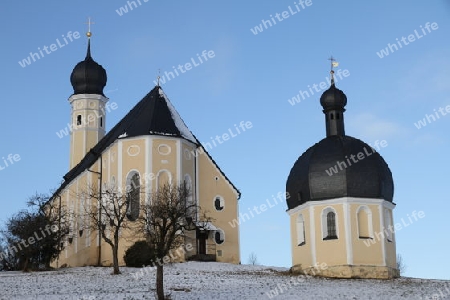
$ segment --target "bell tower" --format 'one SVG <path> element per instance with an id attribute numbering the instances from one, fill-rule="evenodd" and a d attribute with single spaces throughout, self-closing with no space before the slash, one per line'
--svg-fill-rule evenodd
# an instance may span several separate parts
<path id="1" fill-rule="evenodd" d="M 69 169 L 75 167 L 83 158 L 105 135 L 105 125 L 106 121 L 105 106 L 109 99 L 103 94 L 103 89 L 107 81 L 107 77 L 105 69 L 91 58 L 90 39 L 92 35 L 90 31 L 90 19 L 89 22 L 89 29 L 87 33 L 88 42 L 87 53 L 85 59 L 77 64 L 73 70 L 70 79 L 74 92 L 68 99 L 71 105 L 71 119 L 72 125 Z"/>

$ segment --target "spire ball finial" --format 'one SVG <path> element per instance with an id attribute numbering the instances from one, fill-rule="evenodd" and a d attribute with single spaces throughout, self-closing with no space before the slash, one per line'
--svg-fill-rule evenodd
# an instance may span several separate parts
<path id="1" fill-rule="evenodd" d="M 91 23 L 91 19 L 92 18 L 88 17 L 88 22 L 85 24 L 88 24 L 88 30 L 86 34 L 86 35 L 89 39 L 92 35 L 91 30 L 91 24 L 95 24 L 92 22 Z"/>

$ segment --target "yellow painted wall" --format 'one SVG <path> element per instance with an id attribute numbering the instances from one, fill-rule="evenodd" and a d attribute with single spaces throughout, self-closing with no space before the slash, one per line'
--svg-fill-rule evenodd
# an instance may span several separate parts
<path id="1" fill-rule="evenodd" d="M 231 186 L 206 154 L 200 154 L 197 158 L 199 161 L 199 181 L 200 195 L 199 204 L 203 210 L 207 212 L 209 216 L 213 218 L 213 224 L 225 232 L 225 239 L 224 243 L 216 246 L 216 250 L 222 250 L 222 257 L 217 256 L 217 261 L 233 263 L 240 263 L 239 236 L 239 229 L 236 225 L 235 229 L 228 223 L 238 218 L 237 211 L 237 207 L 238 203 L 237 196 Z M 217 211 L 214 206 L 214 200 L 217 195 L 223 196 L 225 203 L 224 210 Z"/>
<path id="2" fill-rule="evenodd" d="M 394 268 L 396 268 L 396 236 L 394 232 L 392 242 L 386 242 L 386 260 L 387 266 Z M 392 210 L 389 209 L 388 212 L 390 214 L 392 222 L 392 226 L 393 225 L 395 224 Z"/>
<path id="3" fill-rule="evenodd" d="M 160 171 L 165 170 L 169 171 L 172 179 L 172 183 L 178 182 L 179 179 L 177 175 L 177 165 L 178 159 L 177 155 L 178 151 L 178 143 L 177 139 L 162 139 L 154 138 L 152 145 L 152 172 L 157 176 Z"/>
<path id="4" fill-rule="evenodd" d="M 297 265 L 301 264 L 303 268 L 309 267 L 313 265 L 312 259 L 311 244 L 312 240 L 310 223 L 311 217 L 310 219 L 309 208 L 300 211 L 290 216 L 291 240 L 292 262 L 293 265 Z M 305 227 L 305 245 L 298 246 L 297 239 L 297 219 L 299 214 L 303 215 Z"/>
<path id="5" fill-rule="evenodd" d="M 353 260 L 353 264 L 381 265 L 380 266 L 384 264 L 383 259 L 382 253 L 383 241 L 378 240 L 375 233 L 378 233 L 382 231 L 382 227 L 380 225 L 380 220 L 379 205 L 355 204 L 351 204 L 350 209 L 351 222 L 352 232 Z M 360 206 L 367 206 L 370 210 L 372 214 L 372 222 L 373 228 L 372 239 L 360 239 L 358 232 L 358 225 L 357 212 Z"/>
<path id="6" fill-rule="evenodd" d="M 321 263 L 325 262 L 329 265 L 338 265 L 347 263 L 346 244 L 345 228 L 345 224 L 343 216 L 343 208 L 342 204 L 335 204 L 331 205 L 320 205 L 314 207 L 315 222 L 316 234 L 316 258 L 317 262 Z M 336 220 L 337 224 L 336 229 L 338 239 L 334 240 L 322 240 L 322 210 L 328 207 L 331 207 L 335 209 L 336 213 Z"/>
<path id="7" fill-rule="evenodd" d="M 364 202 L 360 203 L 348 203 L 345 205 L 342 203 L 326 205 L 312 205 L 290 215 L 291 242 L 293 266 L 297 266 L 301 263 L 302 269 L 313 264 L 313 254 L 310 247 L 299 246 L 297 244 L 297 228 L 296 223 L 298 215 L 302 212 L 305 223 L 306 246 L 310 240 L 310 231 L 314 229 L 309 226 L 309 209 L 313 209 L 314 213 L 315 235 L 316 263 L 326 263 L 330 268 L 335 266 L 339 269 L 330 270 L 329 276 L 335 277 L 344 276 L 351 276 L 352 272 L 357 276 L 371 276 L 371 268 L 379 267 L 382 268 L 388 267 L 394 269 L 396 268 L 396 256 L 395 233 L 393 237 L 393 242 L 387 242 L 386 235 L 382 235 L 384 228 L 384 218 L 380 218 L 380 211 L 384 211 L 384 203 L 371 204 Z M 337 217 L 337 240 L 322 240 L 322 210 L 328 207 L 332 207 L 336 211 Z M 359 227 L 357 214 L 358 210 L 362 205 L 369 208 L 371 212 L 371 217 L 372 229 L 370 233 L 372 240 L 359 238 Z M 389 275 L 383 273 L 385 269 L 373 269 L 373 278 L 384 278 Z M 349 226 L 350 229 L 350 245 L 347 245 L 345 226 Z M 344 219 L 344 207 L 347 207 L 349 225 Z M 383 256 L 383 247 L 385 247 L 385 259 Z M 392 215 L 392 210 L 388 209 L 388 213 Z M 362 271 L 364 266 L 369 267 Z M 352 271 L 353 266 L 356 269 Z"/>
<path id="8" fill-rule="evenodd" d="M 145 185 L 146 159 L 146 146 L 150 145 L 152 153 L 147 171 L 156 175 L 162 170 L 168 170 L 172 177 L 172 183 L 178 183 L 178 179 L 184 179 L 184 174 L 190 174 L 195 189 L 196 185 L 195 166 L 197 159 L 199 167 L 198 174 L 199 184 L 199 204 L 213 220 L 213 224 L 225 232 L 225 242 L 220 245 L 215 245 L 213 233 L 207 243 L 209 254 L 217 254 L 217 250 L 222 250 L 222 256 L 217 256 L 217 261 L 236 263 L 240 263 L 239 234 L 239 227 L 234 228 L 228 223 L 237 217 L 237 194 L 210 159 L 204 153 L 198 157 L 184 155 L 184 151 L 194 151 L 193 145 L 176 138 L 165 138 L 151 137 L 150 142 L 146 141 L 149 137 L 122 139 L 109 147 L 102 155 L 102 182 L 109 185 L 114 175 L 116 183 L 120 182 L 119 178 L 121 175 L 122 189 L 126 189 L 126 177 L 129 171 L 136 170 L 141 174 L 141 182 Z M 97 232 L 93 229 L 89 236 L 90 244 L 86 241 L 88 232 L 84 229 L 83 236 L 79 237 L 78 229 L 75 222 L 73 244 L 66 243 L 66 249 L 61 254 L 58 262 L 59 266 L 66 264 L 70 266 L 96 265 L 98 257 L 98 239 Z M 79 209 L 79 196 L 83 189 L 87 190 L 88 178 L 91 178 L 91 187 L 98 190 L 98 174 L 85 172 L 70 184 L 61 194 L 63 206 L 73 205 L 75 212 Z M 140 238 L 134 235 L 132 239 L 126 238 L 133 233 L 123 231 L 119 249 L 119 264 L 124 265 L 123 256 L 127 248 Z M 112 261 L 112 253 L 110 245 L 101 240 L 102 265 L 110 265 Z M 225 208 L 221 211 L 217 211 L 214 207 L 214 199 L 218 194 L 225 199 Z M 96 162 L 89 170 L 98 171 L 100 164 Z M 92 199 L 92 209 L 96 210 L 96 199 Z M 180 174 L 182 178 L 178 178 L 177 169 L 178 164 L 181 168 Z M 157 180 L 153 180 L 149 186 L 155 186 Z M 121 168 L 123 174 L 118 174 Z M 143 196 L 141 202 L 145 201 Z"/>

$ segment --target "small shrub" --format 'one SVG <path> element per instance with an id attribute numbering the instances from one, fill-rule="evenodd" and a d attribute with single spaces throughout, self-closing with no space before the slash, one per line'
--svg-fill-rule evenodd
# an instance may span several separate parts
<path id="1" fill-rule="evenodd" d="M 150 265 L 154 263 L 155 259 L 155 252 L 153 248 L 145 241 L 138 241 L 125 251 L 124 260 L 127 267 L 141 267 Z"/>

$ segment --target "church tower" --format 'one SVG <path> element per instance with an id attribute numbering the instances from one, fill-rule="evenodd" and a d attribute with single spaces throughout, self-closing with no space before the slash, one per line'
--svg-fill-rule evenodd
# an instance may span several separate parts
<path id="1" fill-rule="evenodd" d="M 71 105 L 71 124 L 72 122 L 70 153 L 70 160 L 69 169 L 74 168 L 83 158 L 89 151 L 93 147 L 105 136 L 105 124 L 106 120 L 105 105 L 109 99 L 103 93 L 103 89 L 107 81 L 106 70 L 92 59 L 90 47 L 90 41 L 91 33 L 89 29 L 87 34 L 88 40 L 88 44 L 86 58 L 77 64 L 73 70 L 70 78 L 74 92 L 68 99 Z"/>
<path id="2" fill-rule="evenodd" d="M 288 213 L 290 218 L 292 261 L 292 270 L 306 274 L 338 278 L 370 278 L 387 279 L 399 276 L 396 261 L 396 239 L 393 224 L 393 210 L 395 206 L 393 199 L 394 186 L 391 171 L 381 155 L 361 140 L 345 135 L 344 124 L 344 115 L 347 98 L 345 94 L 335 86 L 332 69 L 331 74 L 331 87 L 322 94 L 320 101 L 325 117 L 326 137 L 311 147 L 298 158 L 291 170 L 286 184 Z M 332 62 L 332 68 L 336 64 Z"/>

